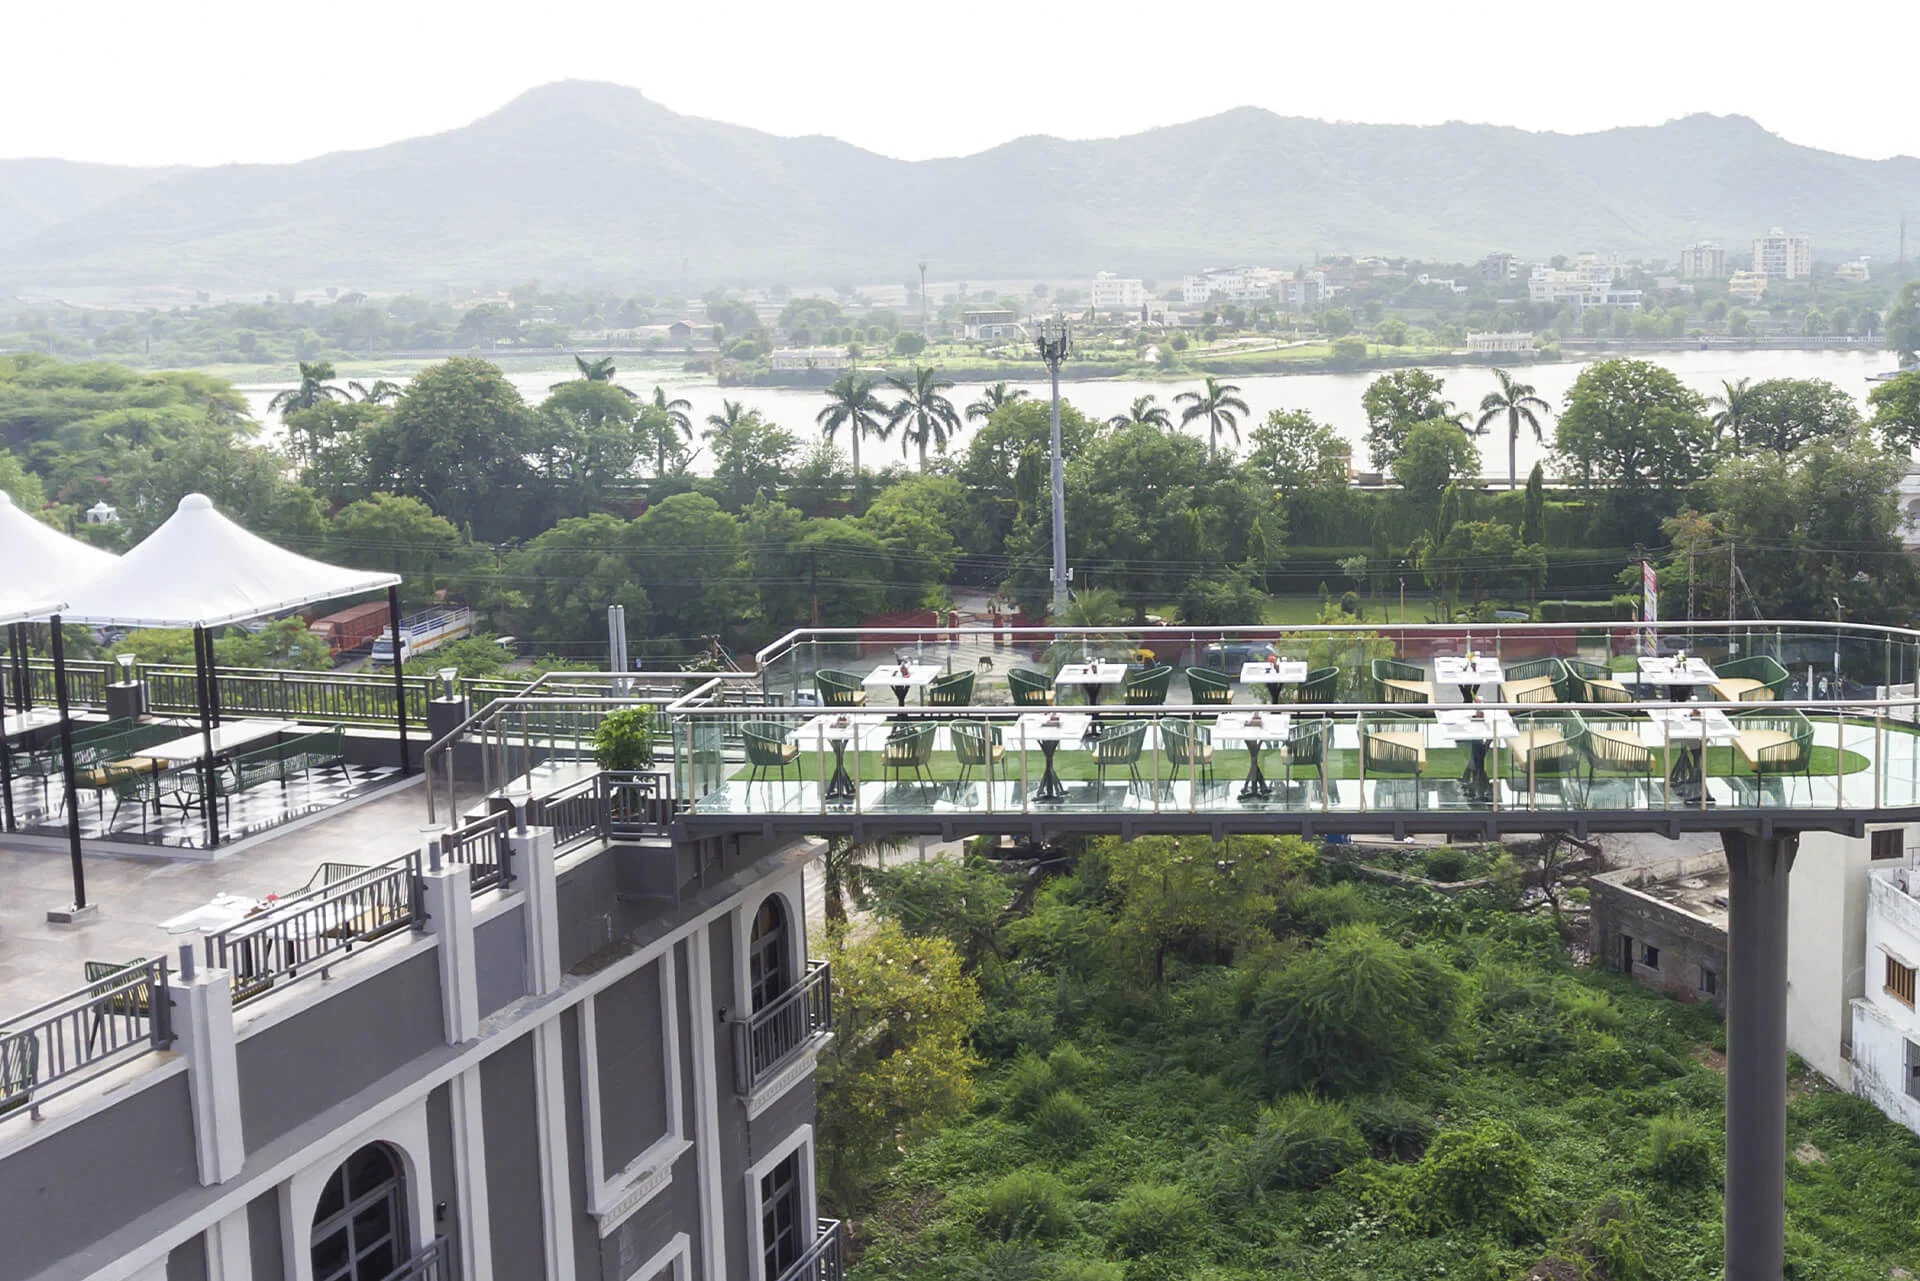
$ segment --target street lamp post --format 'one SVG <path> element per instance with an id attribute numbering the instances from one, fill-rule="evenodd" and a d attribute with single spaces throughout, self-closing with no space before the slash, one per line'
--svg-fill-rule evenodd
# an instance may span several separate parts
<path id="1" fill-rule="evenodd" d="M 1051 383 L 1050 431 L 1052 520 L 1052 608 L 1056 618 L 1064 613 L 1068 599 L 1064 495 L 1064 481 L 1060 413 L 1059 374 L 1061 364 L 1070 352 L 1071 343 L 1069 326 L 1064 318 L 1049 318 L 1036 321 L 1036 344 L 1040 357 L 1048 366 Z"/>

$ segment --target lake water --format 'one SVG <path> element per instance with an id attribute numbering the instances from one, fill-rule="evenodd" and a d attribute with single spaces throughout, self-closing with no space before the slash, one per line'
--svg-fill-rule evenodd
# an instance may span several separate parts
<path id="1" fill-rule="evenodd" d="M 1870 376 L 1894 365 L 1889 353 L 1864 351 L 1717 351 L 1656 352 L 1644 358 L 1673 370 L 1683 383 L 1704 396 L 1718 392 L 1723 381 L 1785 377 L 1826 379 L 1857 398 L 1864 409 Z M 1379 371 L 1345 373 L 1253 374 L 1232 378 L 1253 413 L 1240 425 L 1243 436 L 1272 409 L 1303 410 L 1328 423 L 1355 445 L 1355 461 L 1364 467 L 1366 422 L 1359 397 Z M 820 389 L 746 387 L 720 388 L 710 379 L 696 379 L 679 372 L 643 371 L 617 380 L 646 396 L 656 384 L 692 403 L 696 432 L 708 414 L 718 412 L 723 399 L 737 400 L 807 440 L 813 436 L 815 418 L 827 401 Z M 1125 413 L 1135 397 L 1152 394 L 1169 407 L 1175 394 L 1198 385 L 1195 381 L 1094 380 L 1063 384 L 1062 397 L 1090 416 L 1102 418 Z M 1445 381 L 1445 395 L 1463 409 L 1471 409 L 1497 385 L 1491 368 L 1463 365 L 1430 370 Z M 1586 361 L 1509 367 L 1558 410 Z M 543 369 L 509 371 L 507 378 L 531 404 L 545 396 L 551 384 L 576 375 L 570 362 Z M 1507 474 L 1505 424 L 1479 440 L 1484 474 L 1492 478 Z M 279 427 L 264 414 L 267 401 L 285 385 L 247 385 L 240 388 L 270 439 Z M 898 443 L 862 441 L 863 463 L 871 467 L 901 457 Z M 1518 452 L 1518 470 L 1523 478 L 1544 451 L 1524 429 Z M 979 396 L 983 383 L 960 383 L 949 395 L 959 409 Z M 1015 382 L 1034 397 L 1046 397 L 1046 382 Z M 949 448 L 964 449 L 968 433 L 964 430 Z M 694 471 L 709 470 L 705 456 L 695 460 Z M 1552 422 L 1542 423 L 1550 443 Z"/>

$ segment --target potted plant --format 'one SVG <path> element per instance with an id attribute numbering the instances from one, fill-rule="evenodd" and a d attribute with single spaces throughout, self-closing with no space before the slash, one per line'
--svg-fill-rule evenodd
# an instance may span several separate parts
<path id="1" fill-rule="evenodd" d="M 601 721 L 594 734 L 594 751 L 596 763 L 604 771 L 629 772 L 647 769 L 654 764 L 654 715 L 651 707 L 633 707 L 611 713 Z"/>

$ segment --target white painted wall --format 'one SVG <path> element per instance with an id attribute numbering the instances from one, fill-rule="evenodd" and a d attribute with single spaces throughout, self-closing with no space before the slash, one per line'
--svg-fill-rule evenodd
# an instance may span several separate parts
<path id="1" fill-rule="evenodd" d="M 1871 833 L 1891 825 L 1868 828 L 1868 836 L 1857 840 L 1833 833 L 1803 833 L 1791 878 L 1788 928 L 1789 941 L 1788 1046 L 1818 1072 L 1843 1088 L 1848 1088 L 1852 1067 L 1842 1055 L 1842 1042 L 1850 1039 L 1853 1020 L 1851 1002 L 1866 992 L 1869 867 L 1890 868 L 1910 865 L 1911 855 L 1875 864 L 1870 861 Z M 1912 828 L 1904 828 L 1903 851 L 1920 842 Z"/>
<path id="2" fill-rule="evenodd" d="M 1912 896 L 1920 887 L 1920 874 L 1902 870 L 1877 871 L 1870 879 L 1870 901 L 1865 932 L 1866 993 L 1852 1003 L 1854 1055 L 1851 1089 L 1890 1117 L 1920 1134 L 1920 1101 L 1908 1096 L 1909 1042 L 1920 1043 L 1920 1013 L 1884 991 L 1885 957 L 1889 955 L 1911 966 L 1920 966 L 1920 901 Z M 1911 877 L 1904 889 L 1897 881 Z"/>

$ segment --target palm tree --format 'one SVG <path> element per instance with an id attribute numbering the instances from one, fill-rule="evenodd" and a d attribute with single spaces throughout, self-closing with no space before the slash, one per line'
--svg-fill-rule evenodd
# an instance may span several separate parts
<path id="1" fill-rule="evenodd" d="M 717 443 L 728 438 L 736 428 L 758 419 L 757 411 L 746 409 L 741 403 L 723 399 L 721 413 L 707 415 L 707 428 L 702 434 L 707 441 Z"/>
<path id="2" fill-rule="evenodd" d="M 630 399 L 638 399 L 636 393 L 614 381 L 616 367 L 613 358 L 604 356 L 590 362 L 577 355 L 573 356 L 581 380 L 593 382 L 604 382 L 612 386 Z M 557 390 L 565 383 L 551 384 L 549 390 Z"/>
<path id="3" fill-rule="evenodd" d="M 1187 405 L 1181 415 L 1181 427 L 1204 417 L 1209 425 L 1210 455 L 1216 453 L 1219 433 L 1223 427 L 1232 433 L 1236 446 L 1240 440 L 1237 415 L 1251 412 L 1246 402 L 1239 397 L 1237 385 L 1222 383 L 1209 374 L 1205 379 L 1203 392 L 1181 392 L 1174 397 L 1174 403 Z"/>
<path id="4" fill-rule="evenodd" d="M 1109 426 L 1120 427 L 1143 425 L 1172 430 L 1171 418 L 1167 409 L 1158 405 L 1156 395 L 1148 394 L 1134 399 L 1126 413 L 1113 416 L 1109 421 Z"/>
<path id="5" fill-rule="evenodd" d="M 1028 392 L 1024 389 L 1009 389 L 1006 382 L 1000 381 L 985 389 L 980 398 L 968 405 L 965 412 L 968 421 L 989 419 L 994 412 L 1005 405 L 1027 398 Z"/>
<path id="6" fill-rule="evenodd" d="M 1743 378 L 1733 382 L 1722 380 L 1722 393 L 1709 398 L 1708 406 L 1716 410 L 1711 417 L 1711 423 L 1715 430 L 1717 442 L 1723 438 L 1736 447 L 1740 446 L 1742 432 L 1754 404 L 1750 378 Z"/>
<path id="7" fill-rule="evenodd" d="M 869 864 L 884 850 L 898 843 L 890 839 L 862 843 L 844 835 L 827 837 L 827 846 L 822 853 L 822 877 L 825 921 L 830 926 L 847 924 L 847 901 L 851 899 L 855 907 L 865 908 L 874 870 Z"/>
<path id="8" fill-rule="evenodd" d="M 684 398 L 668 399 L 662 388 L 656 385 L 652 391 L 651 401 L 645 405 L 636 424 L 636 431 L 653 444 L 657 459 L 657 475 L 666 474 L 668 452 L 683 438 L 690 441 L 693 436 L 693 426 L 690 414 L 692 404 Z"/>
<path id="9" fill-rule="evenodd" d="M 403 390 L 400 385 L 388 380 L 380 379 L 368 384 L 364 384 L 358 381 L 349 381 L 348 386 L 361 403 L 383 404 L 397 399 Z"/>
<path id="10" fill-rule="evenodd" d="M 903 457 L 910 445 L 917 445 L 920 471 L 925 471 L 929 443 L 941 453 L 945 453 L 950 436 L 961 429 L 962 423 L 958 411 L 943 393 L 955 386 L 951 381 L 940 379 L 935 369 L 915 366 L 910 378 L 889 377 L 888 384 L 902 394 L 889 414 L 889 430 L 906 424 L 902 436 Z"/>
<path id="11" fill-rule="evenodd" d="M 1518 382 L 1504 369 L 1496 368 L 1494 372 L 1500 387 L 1482 398 L 1474 425 L 1474 434 L 1484 434 L 1503 414 L 1506 418 L 1509 434 L 1509 456 L 1510 488 L 1517 488 L 1517 441 L 1521 423 L 1526 423 L 1531 429 L 1537 443 L 1543 443 L 1542 425 L 1537 413 L 1550 412 L 1550 404 L 1536 394 L 1536 389 L 1529 384 Z"/>
<path id="12" fill-rule="evenodd" d="M 267 413 L 279 411 L 284 415 L 288 412 L 311 409 L 324 400 L 347 398 L 347 392 L 326 382 L 337 374 L 330 362 L 321 361 L 312 363 L 298 362 L 300 381 L 297 387 L 279 392 L 268 402 Z"/>
<path id="13" fill-rule="evenodd" d="M 815 418 L 825 437 L 830 442 L 844 426 L 850 433 L 852 458 L 856 479 L 860 473 L 859 446 L 862 435 L 870 435 L 884 441 L 892 433 L 888 407 L 875 395 L 876 381 L 870 376 L 849 372 L 828 387 L 828 403 Z"/>

